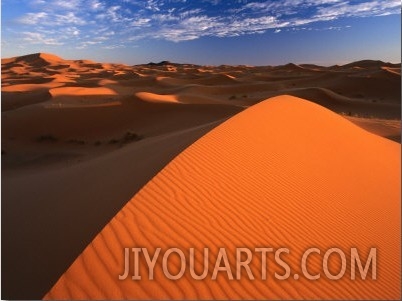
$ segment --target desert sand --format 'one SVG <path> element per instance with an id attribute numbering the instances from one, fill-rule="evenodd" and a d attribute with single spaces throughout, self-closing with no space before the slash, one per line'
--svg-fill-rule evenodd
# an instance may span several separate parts
<path id="1" fill-rule="evenodd" d="M 132 66 L 65 60 L 53 55 L 42 53 L 2 60 L 2 285 L 4 298 L 45 298 L 49 299 L 86 298 L 175 298 L 229 299 L 238 298 L 397 298 L 400 294 L 400 215 L 400 66 L 374 61 L 362 61 L 342 66 L 289 65 L 274 67 L 226 66 L 201 66 L 169 63 Z M 195 281 L 186 276 L 175 282 L 159 277 L 157 281 L 118 281 L 123 265 L 123 248 L 139 246 L 151 249 L 173 246 L 181 248 L 255 247 L 266 246 L 287 246 L 295 255 L 312 246 L 326 248 L 336 245 L 346 250 L 353 246 L 364 252 L 374 245 L 381 249 L 380 277 L 375 281 L 352 281 L 346 278 L 336 282 L 324 279 L 314 282 L 305 280 L 229 281 L 222 276 L 216 281 Z M 297 255 L 290 264 L 297 271 Z M 257 269 L 257 261 L 250 268 Z"/>

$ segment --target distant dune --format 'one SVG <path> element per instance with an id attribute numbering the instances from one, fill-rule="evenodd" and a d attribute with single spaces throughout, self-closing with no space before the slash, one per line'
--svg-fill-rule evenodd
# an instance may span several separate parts
<path id="1" fill-rule="evenodd" d="M 232 118 L 207 134 L 172 161 L 138 193 L 123 208 L 100 233 L 59 280 L 45 298 L 50 299 L 239 299 L 356 299 L 383 298 L 397 299 L 400 294 L 400 145 L 366 132 L 324 108 L 304 100 L 288 96 L 280 96 L 263 102 Z M 304 279 L 284 281 L 269 278 L 266 282 L 259 280 L 249 281 L 246 276 L 239 281 L 230 281 L 223 275 L 216 281 L 195 281 L 185 272 L 184 278 L 176 281 L 167 280 L 156 266 L 155 280 L 117 280 L 124 266 L 122 249 L 128 247 L 145 247 L 149 249 L 175 247 L 185 250 L 194 246 L 200 253 L 205 246 L 215 251 L 221 246 L 233 251 L 235 247 L 276 246 L 287 246 L 295 255 L 312 246 L 324 249 L 335 246 L 345 250 L 355 247 L 364 253 L 374 245 L 381 251 L 381 277 L 375 281 L 353 281 L 347 278 L 336 281 L 321 279 L 315 282 Z M 258 276 L 260 265 L 254 260 L 251 270 Z M 298 272 L 298 258 L 292 258 L 290 266 Z M 148 275 L 144 264 L 140 269 L 141 275 Z M 209 262 L 212 271 L 214 262 L 211 258 Z M 319 264 L 318 260 L 311 265 Z"/>
<path id="2" fill-rule="evenodd" d="M 133 66 L 95 62 L 88 60 L 67 60 L 51 54 L 37 53 L 2 60 L 1 112 L 2 116 L 2 298 L 9 299 L 102 297 L 115 298 L 246 298 L 343 298 L 396 297 L 398 292 L 394 283 L 400 280 L 395 269 L 400 263 L 396 251 L 401 242 L 396 238 L 399 189 L 401 93 L 400 65 L 366 60 L 340 66 L 325 67 L 309 64 L 274 66 L 203 66 L 165 61 Z M 381 246 L 383 276 L 374 283 L 342 281 L 333 284 L 323 279 L 315 283 L 303 281 L 261 282 L 238 281 L 194 282 L 186 278 L 172 285 L 164 280 L 138 283 L 128 281 L 118 282 L 115 275 L 121 259 L 116 256 L 116 265 L 107 272 L 99 266 L 102 261 L 111 266 L 110 258 L 122 253 L 122 246 L 132 244 L 155 247 L 159 242 L 161 247 L 172 245 L 180 247 L 233 246 L 268 244 L 289 246 L 296 254 L 308 246 L 328 247 L 333 243 L 347 249 L 353 244 L 363 249 L 371 244 Z M 81 270 L 89 262 L 97 269 L 98 277 Z M 114 249 L 106 250 L 98 245 L 103 238 L 112 243 Z"/>
<path id="3" fill-rule="evenodd" d="M 379 69 L 383 67 L 399 67 L 399 69 L 401 65 L 399 64 L 385 63 L 379 60 L 360 60 L 362 61 L 352 62 L 341 67 L 346 68 L 377 68 Z"/>

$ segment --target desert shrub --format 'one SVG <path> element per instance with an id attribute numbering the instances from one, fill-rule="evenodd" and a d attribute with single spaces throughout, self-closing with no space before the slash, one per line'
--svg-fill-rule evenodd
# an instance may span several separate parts
<path id="1" fill-rule="evenodd" d="M 130 131 L 129 131 L 125 134 L 119 139 L 114 138 L 109 141 L 109 144 L 120 144 L 120 146 L 122 146 L 129 143 L 138 141 L 144 138 L 143 137 L 143 136 L 137 134 Z"/>
<path id="2" fill-rule="evenodd" d="M 71 139 L 67 141 L 69 142 L 68 143 L 82 145 L 86 144 L 85 143 L 85 141 L 83 140 L 75 139 Z"/>
<path id="3" fill-rule="evenodd" d="M 109 143 L 110 144 L 115 144 L 119 143 L 119 140 L 114 138 L 110 140 Z"/>
<path id="4" fill-rule="evenodd" d="M 139 135 L 135 133 L 129 131 L 123 136 L 122 141 L 121 139 L 122 144 L 130 143 L 131 142 L 138 141 L 142 139 L 142 136 Z"/>
<path id="5" fill-rule="evenodd" d="M 39 135 L 41 136 L 37 137 L 36 141 L 39 142 L 57 142 L 58 140 L 59 139 L 54 136 L 55 135 L 49 134 L 45 134 L 43 135 Z"/>

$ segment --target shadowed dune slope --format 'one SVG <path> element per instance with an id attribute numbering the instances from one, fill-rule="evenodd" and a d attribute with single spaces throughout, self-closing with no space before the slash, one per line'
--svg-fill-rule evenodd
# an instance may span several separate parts
<path id="1" fill-rule="evenodd" d="M 235 116 L 210 132 L 188 148 L 172 161 L 133 197 L 88 246 L 44 298 L 51 299 L 151 299 L 252 299 L 294 299 L 350 299 L 383 298 L 400 299 L 400 145 L 365 131 L 343 118 L 316 104 L 290 96 L 279 96 L 260 103 Z M 188 249 L 194 247 L 196 254 L 196 269 L 201 275 L 203 264 L 201 255 L 203 248 L 209 248 L 209 274 L 204 281 L 193 281 L 188 269 L 180 280 L 168 280 L 162 273 L 162 255 L 157 259 L 153 280 L 148 280 L 148 269 L 143 258 L 139 269 L 143 279 L 135 281 L 129 277 L 125 280 L 118 279 L 124 268 L 124 247 L 145 247 L 152 255 L 156 247 L 162 248 L 162 254 L 167 248 L 178 247 L 188 256 Z M 292 270 L 290 280 L 277 280 L 273 273 L 285 274 L 283 268 L 276 264 L 271 253 L 268 257 L 268 280 L 261 280 L 261 255 L 255 254 L 249 266 L 256 279 L 251 282 L 243 268 L 241 280 L 228 280 L 227 272 L 220 272 L 216 281 L 210 279 L 219 248 L 226 248 L 235 278 L 235 251 L 236 247 L 257 247 L 288 248 L 291 254 L 281 254 Z M 350 280 L 350 247 L 356 247 L 363 260 L 372 246 L 377 247 L 378 259 L 377 281 L 371 280 L 371 272 L 365 280 Z M 345 275 L 342 279 L 335 281 L 326 278 L 321 267 L 325 251 L 335 246 L 344 251 L 348 262 Z M 294 272 L 300 274 L 300 259 L 304 251 L 312 247 L 320 248 L 322 254 L 309 257 L 308 268 L 311 274 L 321 273 L 320 280 L 293 279 Z M 340 269 L 340 262 L 335 255 L 328 267 L 336 275 Z M 169 268 L 172 274 L 177 274 L 179 261 L 172 258 Z"/>
<path id="2" fill-rule="evenodd" d="M 8 59 L 2 59 L 2 64 L 13 63 L 18 63 L 22 62 L 31 64 L 34 66 L 45 66 L 53 64 L 59 64 L 65 62 L 63 59 L 55 55 L 46 53 L 35 53 L 33 54 L 25 55 L 23 56 L 15 57 Z"/>
<path id="3" fill-rule="evenodd" d="M 242 109 L 228 106 L 153 104 L 132 100 L 117 107 L 48 109 L 37 106 L 27 107 L 8 112 L 2 123 L 3 148 L 9 139 L 9 135 L 15 135 L 21 147 L 7 148 L 2 157 L 2 274 L 7 276 L 2 278 L 2 298 L 7 299 L 36 299 L 41 298 L 99 232 L 133 195 L 178 154 L 196 140 L 225 119 L 237 113 Z M 122 145 L 109 143 L 110 138 L 120 139 L 128 130 L 145 136 L 142 140 Z M 46 133 L 49 128 L 58 141 L 37 143 L 34 138 L 42 133 Z M 76 146 L 67 141 L 77 136 L 85 144 Z M 102 141 L 102 145 L 94 146 L 93 141 Z"/>

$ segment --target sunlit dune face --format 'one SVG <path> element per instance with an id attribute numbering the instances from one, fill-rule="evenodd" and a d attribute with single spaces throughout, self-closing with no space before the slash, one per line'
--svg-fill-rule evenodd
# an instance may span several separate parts
<path id="1" fill-rule="evenodd" d="M 179 102 L 176 96 L 174 95 L 159 95 L 151 93 L 141 92 L 136 94 L 137 97 L 145 101 L 154 102 L 162 102 L 173 103 L 177 103 Z"/>
<path id="2" fill-rule="evenodd" d="M 210 132 L 188 148 L 172 161 L 126 204 L 76 260 L 45 297 L 49 299 L 79 298 L 144 299 L 334 299 L 398 298 L 400 294 L 400 145 L 367 132 L 320 106 L 304 100 L 288 96 L 281 96 L 264 101 L 237 115 Z M 208 261 L 209 275 L 204 281 L 195 281 L 187 270 L 179 280 L 169 280 L 163 275 L 161 257 L 157 261 L 152 281 L 148 276 L 148 269 L 144 263 L 138 271 L 142 276 L 142 280 L 133 280 L 134 266 L 129 271 L 130 277 L 119 281 L 124 265 L 124 252 L 125 248 L 145 248 L 154 254 L 156 248 L 178 248 L 187 253 L 192 247 L 201 255 L 203 248 L 208 248 L 212 254 Z M 235 268 L 235 250 L 240 247 L 253 249 L 257 247 L 289 248 L 290 256 L 284 255 L 292 271 L 300 273 L 300 258 L 307 249 L 314 247 L 324 251 L 309 258 L 309 269 L 312 274 L 322 273 L 320 280 L 312 281 L 302 277 L 279 280 L 273 276 L 274 271 L 283 274 L 283 269 L 274 264 L 269 266 L 267 280 L 261 280 L 261 257 L 256 256 L 250 264 L 250 272 L 258 276 L 253 281 L 244 273 L 241 278 L 232 280 L 224 271 L 213 281 L 212 276 L 219 248 L 227 248 L 230 267 Z M 377 248 L 379 255 L 377 280 L 352 280 L 348 276 L 334 281 L 323 276 L 322 264 L 325 250 L 337 247 L 345 252 L 345 260 L 349 262 L 353 256 L 350 248 L 357 248 L 366 259 L 372 246 Z M 326 268 L 335 274 L 340 270 L 341 261 L 335 257 Z M 170 272 L 179 272 L 177 258 L 171 261 Z M 346 266 L 344 275 L 351 275 L 350 266 Z M 197 261 L 198 271 L 202 270 L 201 261 Z"/>
<path id="3" fill-rule="evenodd" d="M 64 85 L 62 83 L 54 82 L 49 82 L 51 83 L 39 84 L 22 84 L 10 86 L 2 87 L 2 91 L 5 92 L 29 92 L 42 89 L 53 89 Z"/>
<path id="4" fill-rule="evenodd" d="M 89 95 L 93 96 L 94 95 L 117 95 L 117 93 L 111 89 L 106 88 L 102 87 L 96 88 L 71 87 L 62 87 L 64 88 L 59 88 L 51 89 L 50 92 L 51 93 L 53 97 L 60 96 L 80 96 Z"/>
<path id="5" fill-rule="evenodd" d="M 382 67 L 382 69 L 387 71 L 391 73 L 393 73 L 400 76 L 401 74 L 401 68 L 394 68 L 386 67 Z"/>
<path id="6" fill-rule="evenodd" d="M 400 255 L 400 143 L 400 121 L 400 65 L 366 60 L 340 66 L 324 67 L 311 64 L 272 66 L 204 66 L 166 62 L 133 66 L 99 63 L 87 60 L 65 60 L 56 56 L 40 53 L 2 60 L 2 174 L 5 180 L 6 224 L 6 251 L 4 268 L 6 293 L 11 296 L 56 299 L 347 299 L 398 298 Z M 199 274 L 203 269 L 202 250 L 209 249 L 208 270 L 204 280 L 195 280 L 188 265 L 178 280 L 167 279 L 162 258 L 171 247 L 181 250 L 188 261 L 192 247 L 196 254 L 195 267 Z M 261 279 L 263 259 L 260 248 L 287 248 L 291 253 L 281 255 L 291 271 L 286 280 L 274 277 L 287 272 L 275 262 L 276 252 L 268 254 L 267 279 Z M 376 248 L 377 270 L 368 269 L 367 279 L 351 280 L 352 262 L 357 251 L 363 261 L 374 256 L 371 248 Z M 241 279 L 236 279 L 237 248 L 249 248 L 253 257 L 248 270 L 242 268 Z M 141 250 L 139 272 L 143 279 L 131 279 L 136 272 L 132 261 L 125 270 L 126 250 L 131 262 L 134 255 L 132 248 Z M 309 272 L 322 277 L 314 281 L 303 276 L 301 258 L 308 248 L 317 248 L 307 258 Z M 324 271 L 324 258 L 331 247 L 343 251 L 345 258 L 333 252 L 326 267 L 334 275 L 343 272 L 341 279 L 329 279 Z M 152 254 L 161 248 L 151 280 L 142 247 Z M 213 280 L 221 248 L 226 249 L 230 272 L 222 269 Z M 175 252 L 169 259 L 168 271 L 181 274 L 180 257 Z M 68 245 L 59 244 L 62 237 L 69 237 Z M 27 242 L 31 242 L 29 254 L 23 253 Z M 24 223 L 15 217 L 18 211 L 24 217 Z"/>

